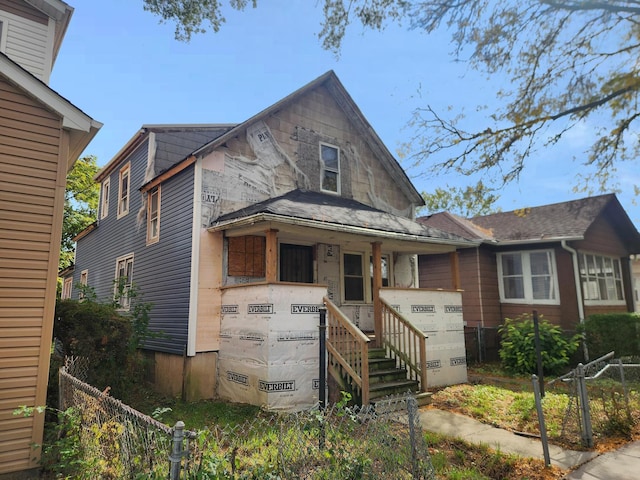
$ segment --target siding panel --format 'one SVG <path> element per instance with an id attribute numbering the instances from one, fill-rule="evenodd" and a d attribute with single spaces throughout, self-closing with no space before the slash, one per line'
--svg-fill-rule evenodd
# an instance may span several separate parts
<path id="1" fill-rule="evenodd" d="M 51 68 L 52 34 L 49 30 L 49 21 L 43 22 L 41 16 L 36 13 L 35 9 L 15 8 L 12 12 L 0 7 L 2 17 L 6 22 L 7 35 L 5 49 L 5 54 L 32 74 L 41 80 L 47 82 Z"/>
<path id="2" fill-rule="evenodd" d="M 143 209 L 139 222 L 137 217 L 143 206 L 143 197 L 138 190 L 143 183 L 147 160 L 148 143 L 144 142 L 129 157 L 131 168 L 131 194 L 129 214 L 119 219 L 116 214 L 120 165 L 110 174 L 111 190 L 109 215 L 99 221 L 99 227 L 78 241 L 73 283 L 78 283 L 81 270 L 89 269 L 89 285 L 95 289 L 98 299 L 110 299 L 113 295 L 113 286 L 117 258 L 134 252 L 133 281 L 142 296 L 142 301 L 152 304 L 149 328 L 154 331 L 162 331 L 168 337 L 150 340 L 145 347 L 166 353 L 183 354 L 186 347 L 189 309 L 192 213 L 193 209 L 193 167 L 188 168 L 161 185 L 160 233 L 159 242 L 146 246 L 146 215 Z M 75 288 L 72 297 L 78 297 Z"/>
<path id="3" fill-rule="evenodd" d="M 60 161 L 60 149 L 62 144 L 61 119 L 41 106 L 14 86 L 0 80 L 0 381 L 0 420 L 3 426 L 0 441 L 0 473 L 36 467 L 30 443 L 42 441 L 42 422 L 34 418 L 16 419 L 11 412 L 21 404 L 44 404 L 46 392 L 46 373 L 39 375 L 39 364 L 46 372 L 53 308 L 55 283 L 50 274 L 55 272 L 59 247 L 60 224 L 62 220 L 63 192 L 60 187 L 66 168 L 66 162 Z"/>

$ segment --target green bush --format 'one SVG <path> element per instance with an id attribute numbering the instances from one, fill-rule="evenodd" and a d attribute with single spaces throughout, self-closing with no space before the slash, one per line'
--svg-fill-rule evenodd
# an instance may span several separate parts
<path id="1" fill-rule="evenodd" d="M 100 389 L 111 387 L 113 394 L 122 394 L 132 380 L 130 376 L 131 365 L 135 358 L 135 353 L 130 347 L 133 331 L 130 318 L 120 316 L 113 305 L 97 303 L 92 301 L 59 300 L 56 305 L 56 309 L 53 336 L 61 344 L 64 355 L 85 357 L 89 359 L 88 383 Z M 54 361 L 52 365 L 59 364 Z"/>
<path id="2" fill-rule="evenodd" d="M 609 314 L 598 314 L 589 316 L 585 321 L 582 327 L 585 334 L 590 359 L 595 359 L 614 350 L 616 357 L 635 356 L 640 356 L 640 317 L 630 313 L 611 313 Z"/>
<path id="3" fill-rule="evenodd" d="M 503 367 L 510 372 L 520 374 L 530 374 L 537 373 L 537 366 L 535 342 L 535 330 L 532 316 L 526 313 L 513 319 L 506 318 L 504 323 L 499 329 L 502 338 L 501 347 L 499 353 Z M 581 336 L 577 334 L 569 338 L 565 336 L 559 326 L 552 324 L 541 315 L 539 319 L 539 332 L 543 370 L 546 374 L 555 374 L 568 364 L 571 356 L 578 348 Z"/>

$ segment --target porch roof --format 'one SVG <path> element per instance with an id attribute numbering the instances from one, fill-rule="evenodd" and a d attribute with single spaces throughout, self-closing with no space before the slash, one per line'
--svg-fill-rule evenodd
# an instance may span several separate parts
<path id="1" fill-rule="evenodd" d="M 386 248 L 392 248 L 396 251 L 419 253 L 426 251 L 453 251 L 458 247 L 469 247 L 478 243 L 419 223 L 366 205 L 351 199 L 312 191 L 294 190 L 281 196 L 248 206 L 240 210 L 220 216 L 207 229 L 212 232 L 223 230 L 232 235 L 242 235 L 260 232 L 273 228 L 296 237 L 316 241 L 342 243 L 346 241 L 351 243 L 364 242 L 383 241 Z"/>

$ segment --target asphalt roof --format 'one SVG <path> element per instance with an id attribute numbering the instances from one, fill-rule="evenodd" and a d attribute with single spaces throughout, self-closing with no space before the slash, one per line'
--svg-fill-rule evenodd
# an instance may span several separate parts
<path id="1" fill-rule="evenodd" d="M 598 217 L 603 216 L 616 228 L 631 250 L 640 249 L 640 235 L 614 194 L 605 194 L 576 200 L 503 212 L 467 219 L 445 212 L 417 219 L 423 223 L 469 239 L 500 243 L 570 239 L 581 239 Z"/>
<path id="2" fill-rule="evenodd" d="M 382 211 L 353 200 L 334 195 L 297 189 L 289 192 L 281 196 L 273 198 L 221 216 L 212 222 L 211 226 L 260 214 L 270 214 L 332 224 L 417 236 L 457 242 L 464 242 L 464 238 L 422 224 L 413 220 Z"/>

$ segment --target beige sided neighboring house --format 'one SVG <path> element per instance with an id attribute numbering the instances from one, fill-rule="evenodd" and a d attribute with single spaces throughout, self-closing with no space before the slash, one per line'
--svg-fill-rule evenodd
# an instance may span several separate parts
<path id="1" fill-rule="evenodd" d="M 19 405 L 36 406 L 45 405 L 56 291 L 56 283 L 63 214 L 66 174 L 102 125 L 48 87 L 50 73 L 73 10 L 70 6 L 59 0 L 0 0 L 0 478 L 26 478 L 36 474 L 40 452 L 31 445 L 42 443 L 44 415 L 24 418 L 12 415 Z"/>

